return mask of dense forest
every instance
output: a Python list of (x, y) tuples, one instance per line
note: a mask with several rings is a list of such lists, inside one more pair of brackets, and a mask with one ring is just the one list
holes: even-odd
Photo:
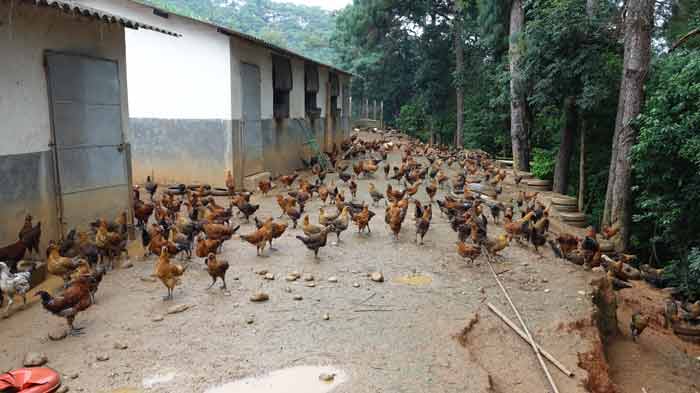
[[(516, 168), (553, 181), (553, 190), (574, 196), (579, 193), (579, 163), (583, 155), (583, 211), (597, 227), (620, 228), (615, 240), (617, 249), (640, 254), (640, 262), (668, 268), (670, 279), (690, 297), (700, 298), (700, 202), (700, 0), (440, 0), (412, 1), (390, 0), (358, 0), (338, 14), (333, 43), (339, 55), (337, 64), (362, 76), (353, 83), (354, 95), (384, 101), (387, 121), (420, 138), (484, 149), (498, 156), (513, 156)], [(585, 141), (584, 155), (580, 154), (581, 138)]]
[(142, 0), (146, 3), (177, 13), (231, 28), (263, 39), (274, 44), (294, 50), (316, 60), (326, 63), (332, 63), (337, 56), (334, 50), (330, 44), (330, 40), (335, 30), (335, 18), (333, 14), (320, 8), (264, 0)]

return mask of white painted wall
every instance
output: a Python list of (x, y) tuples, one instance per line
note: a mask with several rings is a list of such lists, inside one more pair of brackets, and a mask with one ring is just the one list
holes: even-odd
[[(49, 150), (50, 131), (49, 101), (44, 64), (44, 50), (65, 51), (119, 61), (122, 102), (122, 122), (125, 129), (128, 119), (127, 89), (125, 63), (124, 29), (118, 24), (107, 25), (87, 18), (67, 15), (50, 8), (30, 6), (23, 2), (15, 1), (12, 13), (10, 13), (9, 2), (2, 1), (0, 5), (0, 138), (0, 155), (19, 154)], [(12, 14), (12, 24), (8, 22)]]
[(272, 63), (272, 59), (270, 50), (264, 47), (262, 47), (236, 37), (230, 37), (231, 53), (231, 67), (232, 115), (233, 119), (240, 119), (242, 116), (242, 96), (240, 67), (242, 63), (253, 64), (259, 66), (261, 77), (261, 119), (269, 119), (273, 118), (273, 104)]
[(80, 0), (80, 3), (182, 34), (178, 38), (143, 29), (137, 30), (128, 29), (126, 33), (126, 48), (128, 68), (130, 115), (137, 118), (183, 119), (231, 119), (231, 73), (229, 37), (218, 32), (215, 27), (183, 17), (171, 15), (166, 19), (153, 14), (152, 8), (126, 0)]

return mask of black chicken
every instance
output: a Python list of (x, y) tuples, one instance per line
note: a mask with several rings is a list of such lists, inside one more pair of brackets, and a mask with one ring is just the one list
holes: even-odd
[(308, 249), (314, 251), (315, 258), (318, 258), (318, 253), (319, 249), (326, 246), (328, 233), (332, 230), (331, 226), (330, 226), (323, 229), (320, 233), (306, 237), (298, 235), (295, 237), (300, 240)]

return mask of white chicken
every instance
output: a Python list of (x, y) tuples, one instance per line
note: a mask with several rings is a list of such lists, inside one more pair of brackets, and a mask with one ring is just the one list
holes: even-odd
[(15, 274), (11, 273), (9, 267), (4, 262), (0, 262), (0, 291), (8, 296), (8, 303), (5, 312), (5, 316), (7, 316), (11, 307), (14, 302), (15, 295), (21, 295), (23, 299), (24, 305), (26, 305), (26, 295), (30, 288), (30, 282), (31, 272), (20, 272)]

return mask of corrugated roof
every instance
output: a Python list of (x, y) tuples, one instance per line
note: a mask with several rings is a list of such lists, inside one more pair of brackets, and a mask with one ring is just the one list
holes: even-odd
[(125, 17), (120, 16), (100, 10), (95, 9), (72, 1), (48, 0), (25, 0), (23, 1), (34, 3), (35, 5), (54, 8), (69, 14), (80, 15), (99, 20), (106, 23), (120, 24), (125, 27), (135, 29), (142, 28), (177, 37), (181, 36), (180, 34), (173, 32), (151, 25), (132, 20)]
[(232, 29), (228, 27), (217, 24), (213, 22), (175, 13), (168, 10), (165, 10), (158, 8), (146, 3), (142, 0), (130, 0), (150, 8), (168, 13), (168, 14), (183, 18), (188, 19), (207, 25), (217, 28), (217, 30), (225, 34), (237, 37), (275, 51), (281, 54), (294, 57), (326, 67), (340, 73), (347, 75), (354, 76), (354, 74), (329, 64), (324, 63), (313, 59), (292, 50), (278, 46), (255, 36)]

